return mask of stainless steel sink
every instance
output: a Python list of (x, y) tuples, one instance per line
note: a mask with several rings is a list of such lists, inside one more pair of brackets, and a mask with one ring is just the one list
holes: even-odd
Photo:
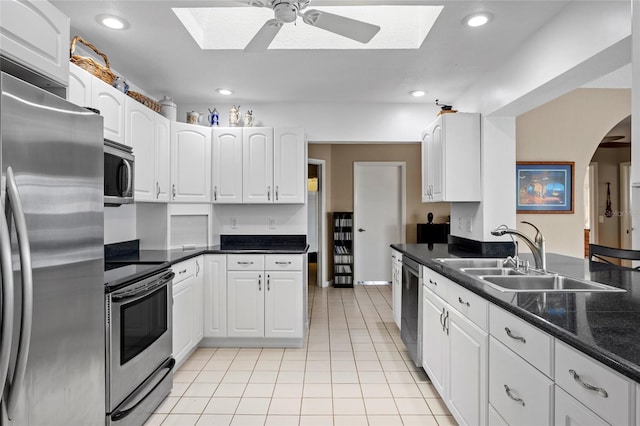
[(626, 290), (599, 283), (577, 279), (569, 277), (556, 275), (541, 275), (537, 276), (529, 275), (521, 275), (497, 276), (487, 275), (478, 277), (483, 280), (490, 286), (500, 291), (509, 292), (625, 292)]
[(465, 273), (472, 275), (481, 275), (500, 276), (519, 275), (523, 275), (526, 273), (519, 270), (512, 268), (494, 268), (461, 268), (460, 270)]
[(496, 258), (438, 258), (433, 260), (435, 260), (443, 263), (455, 268), (502, 268), (504, 259)]

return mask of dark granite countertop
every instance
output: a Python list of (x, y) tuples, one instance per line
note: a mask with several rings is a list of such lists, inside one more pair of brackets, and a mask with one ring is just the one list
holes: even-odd
[[(640, 272), (631, 269), (608, 267), (581, 259), (562, 255), (547, 254), (547, 271), (578, 278), (594, 281), (625, 289), (627, 293), (518, 293), (500, 292), (465, 274), (433, 259), (459, 257), (483, 257), (473, 253), (457, 252), (445, 244), (397, 244), (390, 247), (443, 275), (496, 305), (508, 311), (637, 382), (640, 382)], [(520, 257), (532, 260), (532, 255)]]

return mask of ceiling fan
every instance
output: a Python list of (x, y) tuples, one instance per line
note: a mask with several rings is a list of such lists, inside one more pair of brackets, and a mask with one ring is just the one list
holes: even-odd
[(308, 7), (310, 0), (249, 0), (249, 5), (257, 7), (268, 7), (273, 9), (275, 18), (267, 21), (245, 48), (243, 52), (265, 52), (284, 24), (296, 21), (297, 17), (301, 17), (304, 23), (342, 36), (363, 43), (368, 43), (380, 30), (379, 26), (334, 14), (314, 9), (309, 9), (303, 13), (302, 11)]

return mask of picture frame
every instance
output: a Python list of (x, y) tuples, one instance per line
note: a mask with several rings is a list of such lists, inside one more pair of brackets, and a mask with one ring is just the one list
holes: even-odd
[(574, 214), (574, 162), (516, 162), (516, 213)]

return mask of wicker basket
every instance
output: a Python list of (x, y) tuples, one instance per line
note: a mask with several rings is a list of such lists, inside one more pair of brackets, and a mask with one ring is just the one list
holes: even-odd
[[(72, 40), (70, 48), (70, 61), (76, 65), (109, 84), (112, 85), (116, 78), (116, 75), (111, 71), (109, 61), (106, 55), (98, 50), (95, 46), (87, 42), (79, 36), (75, 36)], [(74, 53), (77, 41), (87, 46), (104, 59), (105, 65), (100, 64), (90, 57), (83, 57), (79, 55), (75, 55)]]
[(127, 95), (146, 106), (152, 110), (159, 113), (161, 110), (161, 104), (160, 104), (145, 96), (140, 93), (132, 91), (127, 91)]

